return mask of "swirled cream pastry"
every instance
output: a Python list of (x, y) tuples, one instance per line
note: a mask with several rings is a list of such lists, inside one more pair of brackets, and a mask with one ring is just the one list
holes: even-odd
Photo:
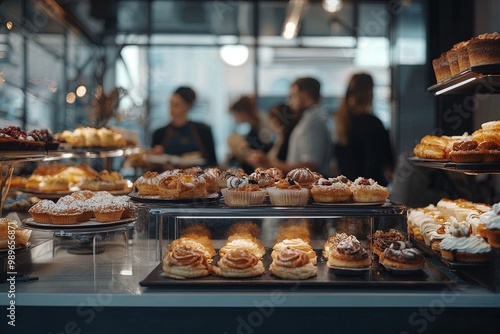
[(205, 253), (199, 249), (192, 248), (188, 246), (180, 246), (173, 249), (173, 250), (167, 253), (163, 260), (162, 265), (164, 271), (163, 275), (170, 278), (182, 280), (188, 278), (195, 278), (209, 275), (210, 265)]
[(235, 224), (228, 229), (230, 234), (226, 243), (219, 251), (220, 258), (216, 266), (212, 267), (212, 272), (219, 276), (230, 277), (252, 277), (260, 275), (264, 272), (264, 266), (261, 259), (265, 254), (266, 250), (256, 237), (259, 233), (259, 229), (255, 223), (247, 221), (243, 221)]
[(317, 275), (317, 267), (312, 264), (308, 255), (302, 250), (290, 248), (286, 248), (277, 254), (276, 258), (273, 261), (270, 266), (271, 273), (278, 277), (286, 279), (306, 279)]
[(256, 255), (245, 249), (237, 248), (238, 249), (233, 249), (226, 252), (224, 254), (217, 263), (217, 266), (212, 266), (212, 272), (219, 276), (235, 278), (250, 277), (261, 276), (265, 271), (263, 263)]
[(316, 252), (312, 249), (311, 245), (306, 242), (300, 238), (295, 238), (293, 239), (286, 239), (280, 242), (275, 244), (272, 251), (271, 256), (274, 261), (286, 248), (297, 249), (303, 251), (309, 258), (310, 262), (315, 266), (317, 262), (317, 256)]

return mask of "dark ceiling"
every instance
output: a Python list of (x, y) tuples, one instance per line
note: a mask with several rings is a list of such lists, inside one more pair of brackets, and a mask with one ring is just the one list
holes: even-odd
[[(39, 5), (45, 7), (49, 12), (54, 13), (67, 24), (78, 30), (96, 44), (104, 44), (117, 35), (143, 34), (147, 35), (158, 34), (196, 34), (250, 36), (279, 36), (286, 13), (288, 0), (265, 1), (261, 0), (245, 1), (224, 1), (220, 0), (208, 1), (129, 0), (114, 0), (110, 1), (94, 0), (38, 0)], [(366, 1), (344, 0), (343, 8), (336, 14), (326, 12), (322, 7), (321, 0), (309, 0), (308, 9), (303, 18), (300, 36), (353, 36), (358, 17), (358, 4), (380, 4), (388, 1)], [(337, 24), (334, 32), (332, 22)]]

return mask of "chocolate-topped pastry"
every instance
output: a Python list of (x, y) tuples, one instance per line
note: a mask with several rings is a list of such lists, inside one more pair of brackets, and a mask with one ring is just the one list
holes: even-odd
[(389, 231), (385, 232), (381, 230), (377, 230), (371, 237), (373, 251), (379, 256), (384, 250), (390, 246), (393, 241), (406, 241), (407, 239), (403, 233), (395, 229), (390, 229)]
[(390, 268), (405, 269), (418, 268), (422, 268), (425, 264), (425, 259), (421, 252), (415, 248), (411, 246), (410, 242), (400, 241), (396, 241), (391, 243), (389, 247), (385, 249), (383, 253), (380, 254), (379, 262), (385, 266)]

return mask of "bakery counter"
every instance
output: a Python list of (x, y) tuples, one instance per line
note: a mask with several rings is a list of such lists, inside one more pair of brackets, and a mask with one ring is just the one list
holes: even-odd
[[(104, 258), (100, 258), (106, 251), (96, 256), (70, 254), (65, 258), (59, 254), (54, 258), (53, 247), (54, 239), (41, 244), (18, 256), (22, 264), (16, 271), (39, 279), (27, 282), (15, 282), (15, 302), (17, 306), (79, 307), (83, 305), (90, 307), (189, 307), (202, 308), (221, 307), (250, 308), (271, 303), (277, 307), (293, 308), (324, 307), (379, 308), (383, 307), (400, 308), (414, 308), (434, 306), (456, 308), (500, 308), (500, 295), (472, 282), (467, 282), (445, 268), (440, 267), (456, 284), (430, 288), (400, 287), (332, 287), (304, 288), (299, 284), (268, 288), (242, 288), (221, 285), (215, 288), (183, 288), (181, 284), (174, 287), (143, 287), (139, 284), (157, 267), (158, 263), (151, 256), (151, 246), (148, 241), (131, 238), (126, 256), (120, 251), (113, 250)], [(12, 299), (4, 292), (0, 297), (1, 304), (7, 306)], [(2, 284), (2, 288), (5, 292), (11, 285)]]

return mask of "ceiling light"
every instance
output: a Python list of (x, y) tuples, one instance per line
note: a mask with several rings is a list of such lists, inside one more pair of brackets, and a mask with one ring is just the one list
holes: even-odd
[(299, 28), (300, 21), (302, 17), (304, 9), (307, 3), (307, 0), (290, 0), (287, 6), (287, 13), (283, 25), (282, 33), (282, 37), (286, 39), (291, 39), (297, 36)]
[(227, 64), (233, 66), (239, 66), (244, 64), (247, 60), (249, 56), (249, 51), (247, 46), (243, 45), (225, 45), (220, 48), (220, 55), (223, 61)]
[(324, 9), (328, 12), (332, 13), (337, 12), (342, 8), (342, 0), (323, 0), (322, 5)]
[(85, 95), (87, 92), (87, 90), (85, 86), (83, 85), (81, 85), (77, 87), (76, 91), (76, 95), (81, 98), (81, 97), (85, 96)]

